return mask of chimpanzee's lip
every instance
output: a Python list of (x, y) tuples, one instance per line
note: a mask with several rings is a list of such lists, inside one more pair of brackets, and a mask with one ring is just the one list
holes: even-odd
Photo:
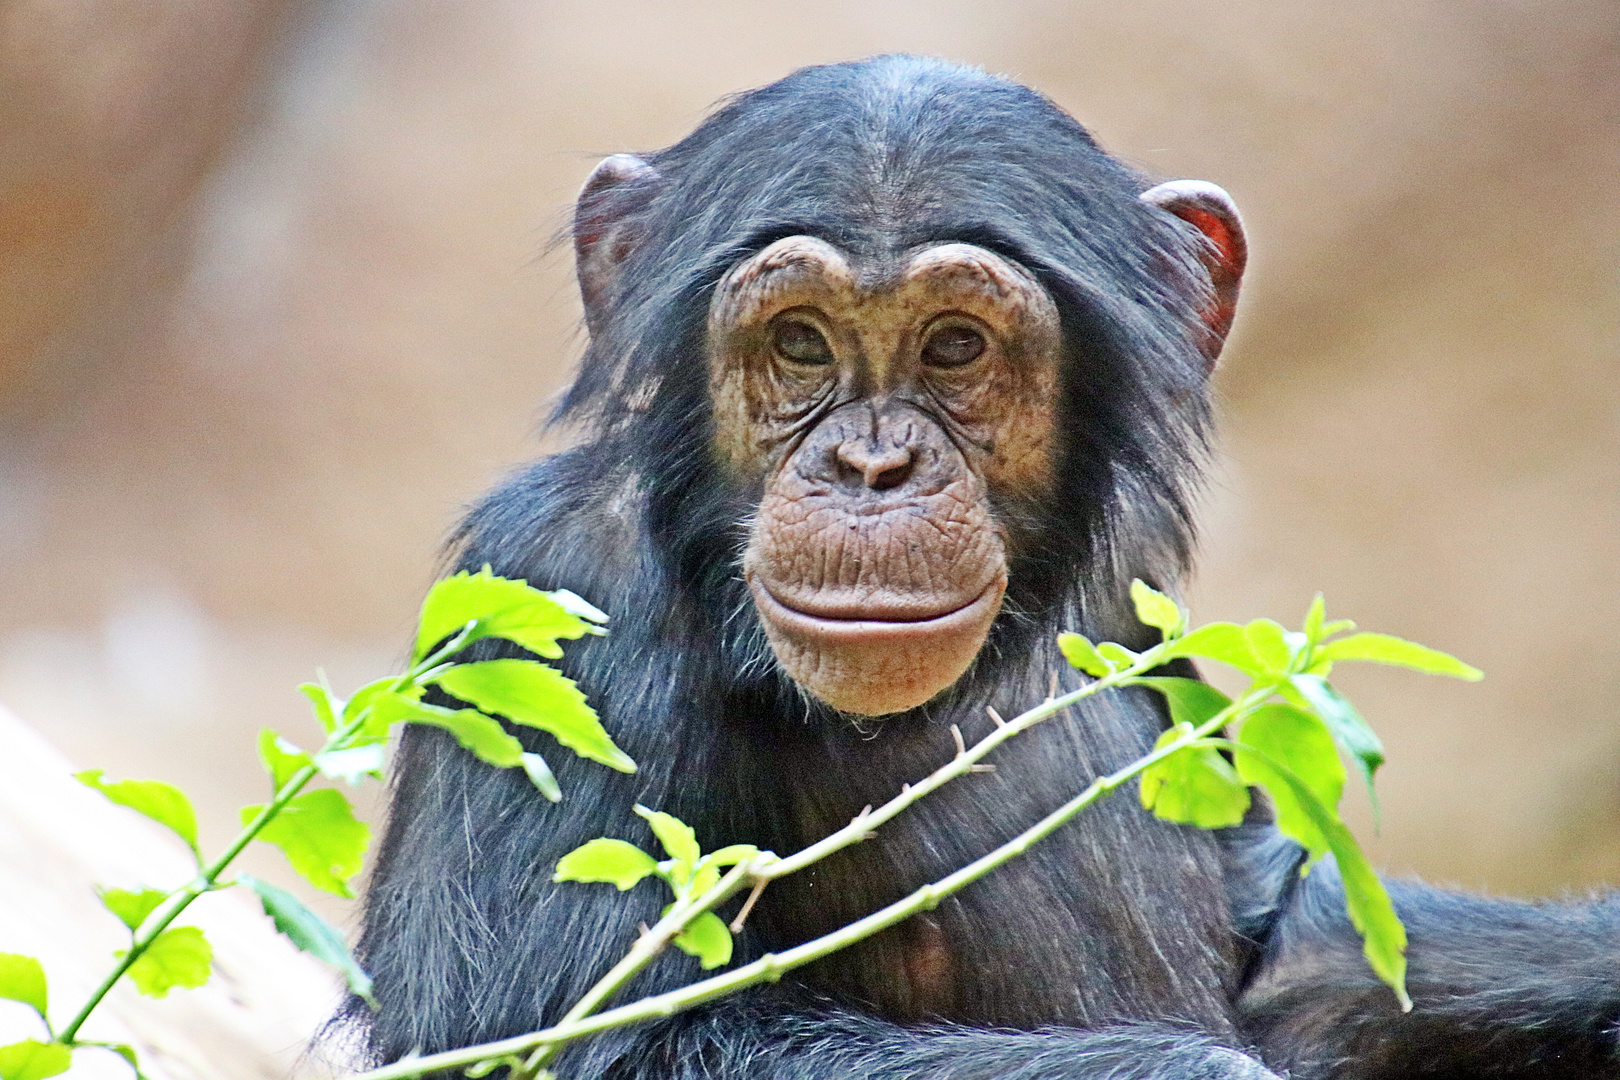
[(820, 638), (856, 639), (927, 636), (975, 627), (987, 621), (999, 607), (1006, 583), (1005, 575), (997, 575), (976, 598), (956, 608), (917, 616), (896, 606), (884, 610), (880, 605), (857, 606), (846, 604), (832, 606), (813, 612), (790, 606), (776, 597), (756, 575), (748, 574), (747, 581), (757, 605), (764, 616), (783, 630)]

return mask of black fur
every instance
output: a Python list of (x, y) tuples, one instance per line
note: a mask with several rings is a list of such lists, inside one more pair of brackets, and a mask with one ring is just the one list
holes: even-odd
[[(789, 853), (947, 759), (954, 722), (972, 739), (986, 728), (987, 703), (1010, 715), (1045, 697), (1052, 673), (1077, 686), (1052, 641), (1062, 628), (1127, 642), (1141, 638), (1124, 593), (1133, 576), (1172, 586), (1184, 575), (1192, 542), (1188, 507), (1209, 417), (1196, 314), (1208, 291), (1189, 228), (1137, 199), (1146, 182), (1100, 151), (1079, 124), (1030, 89), (938, 62), (892, 57), (805, 70), (725, 104), (685, 141), (647, 158), (663, 179), (656, 193), (620, 192), (641, 236), (557, 419), (579, 428), (580, 446), (517, 475), (473, 510), (458, 539), (460, 563), (579, 592), (612, 614), (612, 635), (572, 645), (563, 663), (642, 771), (625, 777), (530, 738), (555, 766), (566, 800), (548, 805), (521, 774), (484, 767), (436, 729), (409, 729), (397, 759), (394, 811), (369, 892), (361, 954), (382, 1005), (374, 1018), (357, 1008), (377, 1061), (511, 1035), (555, 1021), (623, 952), (665, 899), (650, 881), (629, 892), (549, 880), (557, 857), (599, 834), (653, 843), (629, 807), (638, 800), (688, 820), (706, 847), (742, 841)], [(1299, 852), (1264, 820), (1218, 834), (1162, 824), (1123, 793), (930, 913), (763, 990), (569, 1049), (562, 1075), (634, 1078), (1233, 1077), (1270, 1075), (1258, 1059), (1298, 1075), (1616, 1075), (1613, 1023), (1620, 1008), (1620, 914), (1612, 901), (1567, 908), (1498, 904), (1402, 885), (1396, 898), (1412, 932), (1414, 1013), (1404, 1018), (1367, 969), (1343, 915), (1331, 864), (1298, 879)], [(802, 232), (874, 256), (932, 241), (973, 241), (1034, 271), (1060, 307), (1066, 339), (1062, 492), (1041, 505), (997, 504), (1014, 540), (1008, 601), (978, 662), (955, 688), (914, 712), (858, 725), (807, 698), (778, 673), (736, 566), (756, 492), (732, 490), (712, 465), (703, 331), (711, 289), (731, 264), (773, 240)], [(741, 960), (821, 933), (959, 867), (1046, 813), (1097, 774), (1142, 755), (1162, 728), (1160, 705), (1143, 691), (1099, 698), (1001, 749), (996, 772), (958, 780), (859, 846), (768, 889), (738, 943)], [(958, 990), (946, 999), (913, 986), (904, 959), (941, 942)], [(673, 952), (651, 967), (621, 1000), (694, 980), (696, 962)]]

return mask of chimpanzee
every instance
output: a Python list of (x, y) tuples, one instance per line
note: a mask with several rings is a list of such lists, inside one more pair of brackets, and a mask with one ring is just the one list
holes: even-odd
[[(437, 730), (412, 727), (399, 749), (391, 824), (369, 891), (361, 951), (381, 1006), (366, 1022), (377, 1061), (507, 1036), (554, 1022), (625, 950), (664, 900), (648, 881), (631, 892), (551, 880), (558, 857), (599, 834), (652, 842), (630, 807), (638, 801), (692, 822), (706, 847), (746, 841), (784, 854), (815, 840), (949, 759), (954, 723), (972, 738), (988, 729), (987, 705), (1010, 715), (1079, 680), (1054, 647), (1059, 630), (1146, 645), (1126, 596), (1133, 577), (1173, 589), (1189, 565), (1191, 498), (1206, 445), (1209, 374), (1232, 318), (1246, 251), (1238, 215), (1220, 188), (1186, 180), (1155, 186), (1102, 151), (1079, 123), (1029, 88), (940, 61), (894, 56), (807, 69), (725, 103), (683, 141), (647, 157), (610, 156), (584, 185), (573, 232), (590, 341), (577, 379), (556, 410), (580, 442), (516, 475), (474, 509), (458, 535), (459, 563), (581, 593), (613, 615), (611, 635), (571, 646), (564, 663), (641, 770), (632, 777), (553, 753), (565, 800), (548, 804), (521, 774), (485, 767)], [(624, 1078), (841, 1078), (1619, 1076), (1620, 901), (1531, 906), (1391, 885), (1410, 936), (1410, 1014), (1364, 963), (1331, 860), (1301, 878), (1302, 854), (1257, 807), (1242, 826), (1214, 833), (1159, 822), (1130, 797), (1115, 797), (932, 911), (759, 991), (575, 1046), (559, 1059), (564, 1076)], [(950, 784), (858, 846), (768, 888), (737, 941), (743, 959), (828, 931), (957, 868), (1151, 746), (1166, 719), (1146, 690), (1103, 694), (996, 751), (997, 770)], [(692, 981), (696, 963), (671, 952), (619, 999)]]

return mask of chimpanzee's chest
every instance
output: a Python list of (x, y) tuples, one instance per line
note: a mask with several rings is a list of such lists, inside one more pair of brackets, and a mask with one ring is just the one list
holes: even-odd
[[(1228, 1029), (1235, 960), (1220, 857), (1212, 835), (1155, 820), (1128, 791), (1099, 802), (1040, 842), (931, 906), (918, 892), (994, 851), (1087, 785), (1090, 767), (1068, 737), (1042, 739), (1036, 730), (997, 751), (997, 772), (963, 777), (921, 800), (865, 840), (769, 887), (752, 920), (761, 947), (776, 951), (831, 932), (893, 904), (918, 901), (901, 922), (801, 970), (793, 977), (889, 1018), (907, 1021), (936, 1019), (1027, 1028), (1050, 1024), (1092, 1025), (1125, 1020), (1194, 1020), (1214, 1030)], [(809, 840), (828, 834), (868, 805), (881, 805), (881, 784), (863, 769), (849, 769), (836, 797), (821, 789), (814, 800), (790, 794), (790, 817)], [(1067, 771), (1066, 796), (1049, 780), (1058, 767)]]

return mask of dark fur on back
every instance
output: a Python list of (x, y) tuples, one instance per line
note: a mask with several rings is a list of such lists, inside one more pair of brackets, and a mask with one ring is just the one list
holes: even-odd
[[(380, 1012), (353, 1009), (377, 1061), (516, 1034), (555, 1021), (625, 950), (665, 900), (651, 881), (630, 891), (550, 881), (559, 856), (600, 834), (654, 846), (632, 803), (668, 810), (695, 826), (705, 848), (745, 841), (786, 853), (814, 840), (949, 758), (953, 722), (972, 740), (987, 728), (986, 704), (1010, 716), (1045, 697), (1054, 671), (1065, 688), (1079, 685), (1052, 642), (1062, 628), (1129, 643), (1141, 638), (1124, 593), (1133, 576), (1174, 587), (1192, 548), (1189, 505), (1208, 426), (1206, 364), (1195, 343), (1207, 287), (1190, 229), (1137, 199), (1146, 182), (1102, 152), (1079, 124), (1034, 91), (965, 68), (902, 56), (804, 70), (724, 104), (686, 140), (646, 158), (663, 178), (656, 192), (611, 189), (603, 198), (632, 200), (641, 237), (556, 418), (579, 431), (580, 445), (513, 476), (473, 510), (457, 537), (459, 563), (578, 592), (613, 615), (611, 636), (572, 644), (563, 663), (642, 770), (630, 777), (581, 761), (525, 728), (516, 733), (553, 763), (566, 798), (547, 804), (520, 773), (483, 766), (437, 729), (408, 729), (396, 760), (394, 810), (368, 895), (360, 957), (375, 979)], [(778, 238), (800, 233), (875, 256), (939, 240), (979, 243), (1031, 269), (1059, 305), (1065, 338), (1061, 491), (1041, 504), (997, 504), (1013, 536), (1008, 602), (979, 661), (956, 687), (914, 712), (858, 726), (800, 694), (775, 668), (736, 565), (757, 492), (734, 490), (712, 464), (704, 332), (711, 291), (729, 266)], [(1301, 1019), (1353, 985), (1356, 1025), (1400, 1022), (1344, 953), (1345, 926), (1311, 914), (1304, 943), (1273, 928), (1309, 898), (1296, 884), (1299, 853), (1263, 819), (1221, 835), (1163, 824), (1124, 794), (924, 916), (765, 989), (569, 1050), (563, 1076), (722, 1078), (1258, 1077), (1270, 1074), (1242, 1049), (1251, 1037), (1274, 1039), (1268, 1052), (1314, 1076), (1343, 1067), (1351, 1052)], [(737, 943), (741, 960), (824, 932), (982, 855), (1106, 771), (1145, 753), (1163, 725), (1157, 700), (1136, 690), (1099, 697), (1001, 749), (996, 772), (952, 783), (862, 845), (770, 888)], [(674, 953), (656, 962), (620, 1000), (696, 979), (696, 962)], [(1281, 1013), (1250, 1029), (1239, 1005), (1246, 986), (1283, 979)], [(946, 995), (908, 974), (917, 954), (942, 955), (953, 977)], [(1310, 972), (1310, 939), (1339, 966)]]

